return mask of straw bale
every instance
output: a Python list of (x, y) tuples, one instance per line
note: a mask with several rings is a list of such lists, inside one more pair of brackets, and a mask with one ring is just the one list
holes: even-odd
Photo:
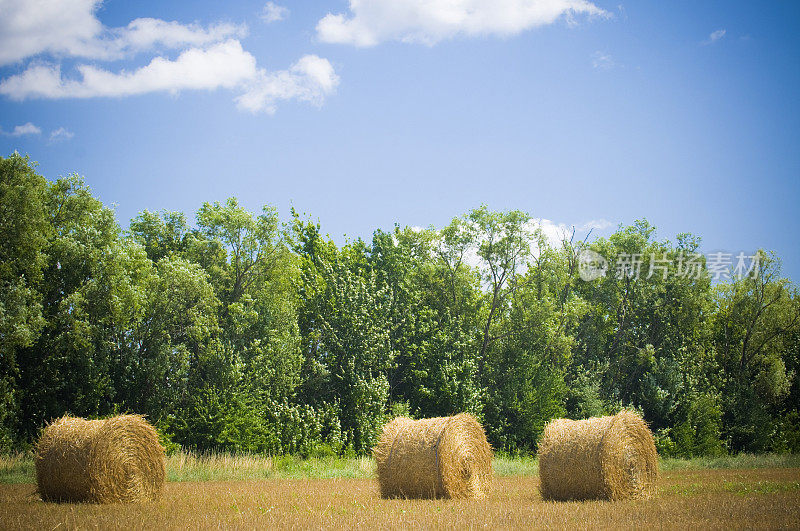
[(481, 425), (473, 416), (463, 413), (455, 416), (415, 420), (403, 417), (398, 417), (385, 425), (380, 441), (373, 451), (376, 460), (380, 492), (383, 497), (422, 498), (482, 498), (489, 492), (492, 480), (492, 451)]
[(648, 498), (654, 494), (658, 475), (658, 459), (652, 435), (644, 420), (634, 412), (623, 410), (617, 415), (578, 420), (558, 419), (551, 422), (545, 427), (538, 449), (541, 492), (544, 499), (559, 500)]
[(36, 447), (35, 461), (38, 491), (43, 501), (108, 503), (150, 500), (160, 496), (166, 479), (164, 450), (153, 427), (140, 415), (122, 415), (102, 420), (88, 420), (67, 416), (58, 419), (44, 429)]

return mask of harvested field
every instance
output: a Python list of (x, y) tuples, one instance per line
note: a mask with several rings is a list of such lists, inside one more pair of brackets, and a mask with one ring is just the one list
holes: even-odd
[(5, 528), (69, 529), (74, 528), (216, 528), (221, 526), (247, 528), (390, 527), (394, 528), (441, 527), (537, 528), (546, 527), (614, 527), (729, 528), (733, 527), (800, 528), (800, 468), (762, 469), (672, 470), (664, 472), (658, 482), (658, 494), (651, 500), (565, 502), (544, 502), (540, 496), (538, 476), (496, 477), (493, 491), (484, 500), (416, 500), (380, 499), (376, 481), (365, 479), (318, 479), (167, 483), (162, 499), (154, 502), (108, 505), (43, 503), (37, 498), (33, 484), (0, 485), (0, 525)]

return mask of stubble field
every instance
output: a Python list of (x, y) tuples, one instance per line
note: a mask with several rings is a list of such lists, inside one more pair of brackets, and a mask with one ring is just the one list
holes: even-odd
[(755, 469), (695, 470), (669, 470), (662, 473), (658, 496), (651, 500), (616, 502), (544, 502), (538, 492), (538, 475), (496, 477), (493, 493), (485, 500), (384, 500), (379, 498), (374, 480), (346, 478), (314, 479), (284, 479), (169, 482), (161, 500), (149, 503), (121, 505), (55, 504), (41, 502), (30, 483), (0, 485), (0, 526), (10, 529), (135, 528), (385, 528), (598, 528), (800, 528), (800, 468), (761, 468)]

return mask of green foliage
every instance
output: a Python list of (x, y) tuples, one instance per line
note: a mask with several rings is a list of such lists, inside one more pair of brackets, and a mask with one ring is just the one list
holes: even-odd
[(796, 410), (792, 410), (785, 415), (780, 421), (778, 435), (774, 440), (773, 451), (784, 453), (786, 452), (796, 454), (800, 454), (800, 411)]
[(688, 458), (702, 456), (713, 457), (723, 455), (726, 451), (721, 440), (721, 426), (722, 412), (717, 399), (712, 396), (706, 395), (697, 397), (687, 404), (687, 413), (686, 418), (670, 428), (665, 429), (658, 433), (657, 444), (660, 455), (667, 457), (673, 457)]
[(41, 294), (42, 270), (47, 260), (47, 243), (51, 228), (47, 218), (47, 184), (44, 178), (36, 174), (29, 159), (15, 154), (6, 159), (0, 158), (0, 243), (0, 451), (9, 450), (13, 444), (15, 427), (20, 419), (20, 372), (17, 357), (18, 349), (32, 346), (46, 322), (42, 314)]
[(732, 451), (767, 451), (775, 447), (784, 445), (780, 436), (780, 417), (797, 410), (797, 401), (789, 401), (792, 396), (796, 397), (797, 337), (800, 320), (800, 300), (796, 287), (787, 280), (780, 278), (780, 262), (772, 256), (759, 251), (760, 263), (755, 274), (718, 287), (714, 293), (718, 310), (711, 323), (717, 365), (722, 369), (718, 383), (724, 402), (723, 424), (726, 428), (723, 434)]
[[(369, 454), (386, 419), (401, 415), (421, 418), (469, 411), (482, 419), (494, 448), (510, 454), (533, 453), (544, 425), (554, 417), (586, 418), (632, 407), (641, 411), (656, 434), (660, 454), (690, 458), (737, 452), (800, 452), (800, 300), (796, 286), (781, 276), (778, 258), (762, 251), (752, 275), (713, 285), (708, 277), (683, 274), (701, 240), (683, 233), (673, 241), (657, 241), (655, 228), (642, 219), (594, 242), (549, 241), (529, 214), (519, 211), (495, 212), (482, 205), (439, 229), (396, 228), (339, 246), (321, 232), (320, 223), (304, 220), (295, 212), (283, 228), (273, 206), (252, 214), (235, 199), (200, 205), (193, 227), (182, 212), (141, 212), (123, 233), (113, 215), (75, 174), (48, 183), (29, 159), (16, 154), (0, 161), (0, 451), (27, 447), (45, 423), (66, 413), (94, 417), (129, 410), (149, 415), (170, 450), (309, 455), (326, 461), (336, 455)], [(610, 259), (608, 274), (594, 281), (580, 280), (579, 257), (588, 248)], [(287, 468), (306, 466), (287, 458)]]
[(439, 240), (434, 232), (396, 227), (393, 233), (378, 231), (374, 234), (369, 262), (391, 295), (389, 299), (389, 338), (395, 357), (389, 375), (391, 401), (408, 404), (409, 413), (419, 417), (448, 415), (463, 411), (479, 414), (482, 409), (482, 391), (477, 376), (476, 336), (471, 332), (477, 324), (478, 313), (477, 278), (462, 262), (463, 256), (454, 257), (455, 252), (449, 243)]
[(320, 316), (322, 352), (319, 361), (330, 375), (323, 392), (330, 399), (338, 398), (340, 419), (346, 445), (351, 447), (357, 452), (367, 452), (375, 445), (383, 420), (383, 412), (389, 393), (389, 386), (386, 374), (392, 360), (387, 327), (387, 293), (379, 287), (373, 273), (365, 278), (352, 272), (345, 264), (338, 261), (331, 266), (325, 265), (323, 273), (326, 279), (326, 293), (327, 311)]
[(133, 239), (142, 246), (150, 259), (154, 262), (185, 250), (188, 227), (184, 214), (177, 212), (162, 211), (160, 215), (146, 210), (130, 221), (129, 231)]

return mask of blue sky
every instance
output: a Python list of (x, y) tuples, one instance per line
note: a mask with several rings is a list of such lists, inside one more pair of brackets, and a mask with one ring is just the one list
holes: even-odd
[(703, 251), (751, 252), (760, 246), (778, 252), (788, 277), (800, 279), (797, 216), (800, 197), (800, 5), (794, 2), (613, 2), (574, 0), (445, 1), (299, 2), (164, 2), (0, 0), (0, 154), (28, 153), (48, 179), (74, 172), (81, 174), (103, 202), (114, 205), (123, 227), (141, 210), (181, 210), (192, 216), (202, 202), (236, 196), (253, 211), (272, 203), (285, 218), (291, 205), (321, 220), (324, 230), (341, 242), (344, 236), (369, 238), (374, 229), (400, 225), (439, 226), (484, 202), (492, 209), (521, 209), (557, 224), (582, 226), (598, 220), (596, 234), (608, 235), (615, 225), (646, 217), (665, 239), (687, 231), (703, 236)]

